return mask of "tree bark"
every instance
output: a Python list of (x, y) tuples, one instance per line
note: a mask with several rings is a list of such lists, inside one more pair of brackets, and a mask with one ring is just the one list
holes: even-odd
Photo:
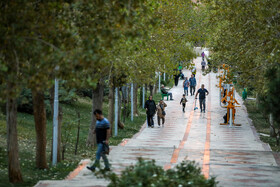
[[(18, 148), (17, 127), (17, 102), (15, 98), (9, 98), (8, 96), (6, 106), (6, 110), (7, 116), (6, 114), (7, 126), (7, 145), (8, 161), (8, 165), (9, 181), (12, 183), (16, 183), (23, 182), (21, 171), (20, 169), (19, 156), (18, 152), (19, 152)], [(8, 89), (12, 90), (14, 88), (8, 84)]]
[(138, 116), (138, 112), (137, 99), (138, 91), (138, 87), (137, 83), (134, 83), (133, 88), (133, 114), (134, 116)]
[(92, 117), (91, 124), (89, 130), (87, 141), (86, 145), (92, 147), (94, 147), (96, 144), (96, 137), (94, 133), (93, 134), (95, 127), (96, 123), (96, 119), (93, 113), (96, 109), (98, 109), (102, 110), (103, 98), (104, 86), (103, 81), (104, 80), (100, 79), (98, 84), (97, 85), (95, 89), (93, 89), (92, 94)]
[(276, 137), (277, 136), (274, 125), (273, 115), (270, 113), (269, 116), (270, 130), (270, 137)]
[(153, 96), (153, 85), (151, 83), (149, 86), (150, 96)]
[(153, 94), (154, 96), (157, 92), (157, 84), (154, 84), (153, 90)]
[[(77, 112), (78, 122), (77, 133), (77, 137), (75, 147), (75, 155), (77, 155), (79, 141), (80, 131), (80, 112)], [(63, 158), (64, 160), (64, 157)]]
[(142, 108), (143, 102), (143, 98), (142, 100), (143, 96), (143, 85), (142, 87), (138, 87), (140, 88), (139, 100), (138, 104), (139, 102), (139, 107)]
[[(108, 98), (109, 102), (108, 113), (108, 119), (111, 125), (111, 128), (112, 129), (112, 127), (114, 123), (114, 88), (115, 87), (111, 86), (109, 88), (109, 94)], [(113, 132), (114, 131), (111, 130), (111, 136)]]
[(46, 113), (44, 101), (44, 93), (41, 91), (32, 90), (32, 96), (33, 106), (34, 116), (36, 135), (36, 167), (40, 169), (44, 169), (48, 168), (46, 156)]
[[(62, 155), (61, 146), (62, 142), (61, 141), (61, 130), (63, 115), (62, 107), (59, 105), (58, 122), (58, 132), (57, 149), (57, 162), (61, 162), (61, 153)], [(53, 120), (54, 104), (54, 86), (50, 89), (49, 93), (50, 91), (50, 97), (51, 113), (52, 118)], [(52, 138), (51, 155), (50, 154), (51, 159), (50, 159), (52, 162), (53, 146), (53, 138)]]
[(123, 105), (122, 113), (121, 117), (122, 115), (122, 120), (125, 124), (127, 109), (127, 94), (126, 96), (127, 91), (125, 90), (127, 90), (127, 86), (122, 86), (121, 89)]
[(120, 92), (120, 88), (118, 94), (118, 128), (123, 129), (124, 128), (124, 124), (121, 120), (121, 113), (122, 99)]

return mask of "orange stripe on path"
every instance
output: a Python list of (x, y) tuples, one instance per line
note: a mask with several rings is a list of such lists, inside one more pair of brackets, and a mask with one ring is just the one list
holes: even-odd
[(65, 178), (65, 180), (71, 180), (75, 177), (81, 172), (79, 171), (83, 171), (81, 170), (90, 162), (88, 161), (83, 161), (78, 167)]
[[(167, 170), (171, 168), (171, 164), (173, 164), (177, 163), (179, 155), (181, 149), (183, 149), (184, 145), (188, 138), (190, 131), (192, 123), (194, 112), (195, 100), (194, 101), (194, 102), (192, 106), (192, 110), (190, 114), (186, 130), (184, 134), (184, 136), (181, 142), (180, 143), (178, 148), (174, 149), (173, 154), (171, 158), (170, 164), (166, 164), (164, 167), (165, 170)], [(201, 80), (202, 76), (200, 73), (199, 81), (197, 85), (197, 87), (199, 87)]]
[[(209, 176), (209, 171), (210, 165), (209, 167), (210, 161), (210, 143), (211, 125), (211, 97), (209, 94), (208, 99), (208, 101), (207, 106), (208, 104), (207, 117), (207, 122), (206, 135), (206, 139), (204, 151), (203, 164), (202, 171), (206, 179), (207, 178), (208, 180)], [(210, 93), (211, 89), (211, 77), (209, 73), (209, 93), (212, 94)]]

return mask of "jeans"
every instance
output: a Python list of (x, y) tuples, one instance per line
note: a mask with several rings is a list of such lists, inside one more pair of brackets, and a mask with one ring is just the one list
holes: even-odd
[(160, 127), (160, 119), (162, 119), (162, 125), (164, 125), (165, 119), (164, 117), (160, 118), (162, 117), (158, 116), (158, 124)]
[[(199, 99), (200, 106), (201, 112), (202, 110), (205, 111), (205, 98), (203, 99)], [(203, 107), (203, 108), (202, 109), (202, 107)]]
[(190, 94), (193, 95), (195, 94), (195, 86), (190, 86)]
[(151, 115), (147, 114), (147, 122), (149, 127), (152, 126), (154, 126), (153, 115)]
[(171, 92), (166, 93), (169, 95), (171, 100), (173, 99), (172, 94)]
[(93, 167), (99, 167), (100, 165), (100, 158), (102, 157), (103, 160), (105, 164), (105, 168), (110, 168), (109, 162), (104, 152), (103, 153), (104, 148), (103, 147), (103, 143), (98, 143), (97, 146), (96, 157), (95, 164), (94, 162)]
[(184, 94), (188, 96), (188, 87), (184, 87)]

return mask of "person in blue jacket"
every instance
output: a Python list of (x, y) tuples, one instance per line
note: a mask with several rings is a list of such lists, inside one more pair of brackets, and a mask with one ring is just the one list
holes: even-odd
[(193, 74), (192, 73), (190, 80), (189, 78), (190, 86), (190, 92), (191, 96), (195, 94), (196, 80)]

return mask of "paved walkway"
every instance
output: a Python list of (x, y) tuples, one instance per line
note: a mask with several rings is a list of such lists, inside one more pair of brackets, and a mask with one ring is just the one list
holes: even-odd
[[(179, 102), (183, 93), (182, 80), (180, 80), (179, 85), (171, 90), (174, 96), (174, 101), (166, 101), (167, 105), (166, 112), (166, 123), (164, 128), (146, 128), (145, 124), (140, 132), (132, 138), (113, 148), (109, 156), (110, 162), (114, 171), (118, 173), (127, 166), (136, 163), (138, 156), (148, 160), (155, 159), (157, 164), (167, 169), (172, 168), (177, 164), (184, 160), (194, 160), (199, 163), (205, 176), (216, 176), (220, 186), (280, 186), (280, 168), (268, 146), (260, 141), (255, 132), (247, 116), (246, 108), (242, 105), (242, 107), (237, 109), (236, 122), (243, 125), (240, 127), (219, 126), (223, 119), (225, 108), (220, 108), (216, 74), (213, 73), (203, 76), (200, 69), (201, 57), (195, 60), (197, 70), (197, 79), (198, 85), (205, 84), (206, 89), (210, 92), (206, 102), (206, 113), (200, 113), (200, 110), (193, 111), (195, 103), (194, 96), (187, 96), (189, 101), (186, 106), (186, 113), (182, 112)], [(83, 160), (77, 170), (75, 170), (67, 180), (57, 181), (42, 181), (38, 182), (37, 187), (48, 186), (105, 186), (109, 183), (103, 179), (97, 179), (94, 174), (84, 167), (89, 164), (89, 160)], [(242, 103), (242, 99), (237, 94), (237, 100)], [(191, 72), (185, 71), (184, 74), (189, 76)]]

